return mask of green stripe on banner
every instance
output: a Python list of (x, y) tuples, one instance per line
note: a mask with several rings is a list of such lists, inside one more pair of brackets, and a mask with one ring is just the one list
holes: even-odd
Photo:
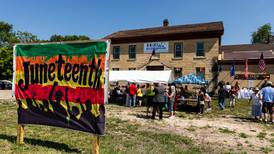
[(86, 42), (84, 43), (70, 43), (50, 44), (35, 44), (29, 45), (31, 44), (25, 45), (17, 45), (16, 48), (16, 56), (34, 57), (39, 56), (44, 56), (49, 57), (45, 59), (49, 59), (51, 56), (55, 56), (61, 54), (67, 56), (72, 56), (79, 55), (77, 56), (88, 55), (88, 56), (89, 61), (94, 55), (98, 55), (106, 52), (107, 44), (106, 42)]

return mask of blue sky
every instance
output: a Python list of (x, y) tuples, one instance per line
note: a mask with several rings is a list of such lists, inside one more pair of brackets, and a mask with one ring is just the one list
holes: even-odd
[(250, 43), (250, 34), (263, 24), (270, 23), (273, 27), (274, 32), (274, 0), (185, 0), (100, 0), (12, 0), (2, 0), (0, 7), (0, 21), (4, 21), (13, 24), (15, 30), (28, 31), (36, 35), (41, 39), (48, 39), (52, 34), (70, 35), (68, 34), (86, 35), (94, 39), (98, 39), (117, 31), (122, 30), (161, 26), (163, 19), (168, 18), (171, 25), (187, 24), (218, 21), (223, 21), (225, 30), (222, 40), (222, 44), (239, 44)]

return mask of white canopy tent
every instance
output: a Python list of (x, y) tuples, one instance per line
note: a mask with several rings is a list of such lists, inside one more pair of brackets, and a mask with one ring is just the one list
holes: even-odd
[(132, 71), (110, 71), (109, 74), (109, 81), (112, 82), (123, 81), (141, 83), (153, 83), (157, 82), (162, 83), (166, 83), (170, 82), (174, 79), (172, 75), (172, 71), (171, 70), (163, 71), (138, 71), (140, 70), (135, 71), (131, 70)]

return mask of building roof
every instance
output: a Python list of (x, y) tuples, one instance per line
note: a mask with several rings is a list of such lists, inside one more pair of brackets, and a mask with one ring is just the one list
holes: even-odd
[(137, 41), (141, 39), (143, 41), (152, 40), (153, 38), (158, 40), (161, 36), (167, 40), (168, 39), (174, 40), (179, 39), (191, 39), (194, 37), (199, 37), (203, 38), (208, 37), (219, 37), (223, 34), (224, 30), (223, 23), (221, 22), (211, 22), (209, 23), (190, 24), (184, 25), (166, 26), (150, 28), (139, 29), (129, 30), (119, 31), (111, 34), (105, 37), (105, 39), (111, 39), (112, 43), (117, 41), (120, 42), (134, 41), (139, 42)]
[(260, 59), (260, 56), (262, 52), (264, 56), (264, 59), (274, 59), (274, 45), (272, 44), (241, 44), (239, 45), (225, 45), (220, 47), (221, 52), (223, 52), (224, 56), (223, 60), (236, 60), (253, 59)]

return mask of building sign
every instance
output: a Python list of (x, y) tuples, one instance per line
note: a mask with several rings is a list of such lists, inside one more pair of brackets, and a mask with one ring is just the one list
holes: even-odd
[(153, 50), (155, 50), (155, 53), (168, 52), (168, 42), (150, 42), (148, 43), (144, 43), (144, 53), (152, 53)]
[(107, 74), (108, 70), (107, 49), (108, 43), (104, 41), (96, 42), (74, 43), (62, 43), (18, 45), (15, 46), (14, 57), (14, 88), (16, 100), (18, 104), (18, 124), (39, 124), (73, 129), (100, 135), (104, 135), (105, 125), (105, 111), (104, 104), (106, 100), (105, 90), (107, 86)]
[(270, 79), (270, 74), (248, 74), (248, 79), (245, 78), (245, 74), (236, 74), (234, 78), (234, 79), (245, 80), (259, 80)]

